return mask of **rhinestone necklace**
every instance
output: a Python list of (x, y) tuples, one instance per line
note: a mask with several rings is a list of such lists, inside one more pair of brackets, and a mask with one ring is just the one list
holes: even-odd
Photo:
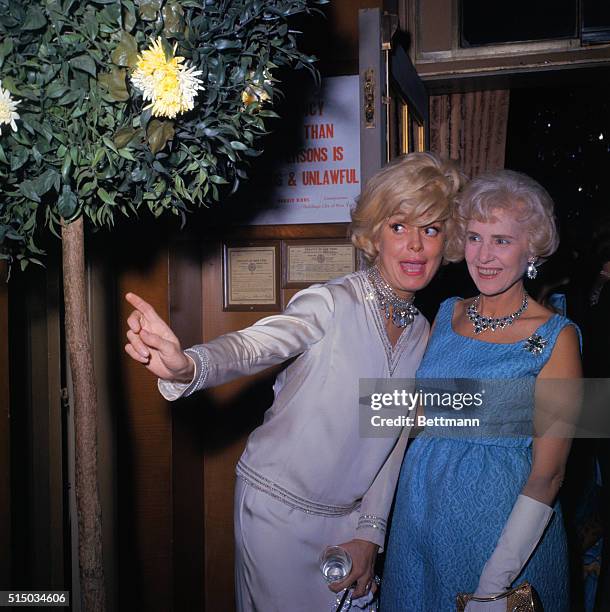
[(511, 314), (503, 317), (496, 318), (483, 316), (478, 311), (480, 299), (480, 295), (475, 298), (467, 310), (467, 316), (473, 325), (475, 334), (478, 334), (488, 329), (493, 332), (497, 329), (502, 329), (513, 324), (528, 307), (528, 298), (527, 293), (524, 293), (523, 301), (518, 310)]
[(420, 312), (413, 306), (414, 296), (406, 299), (400, 298), (382, 276), (376, 265), (367, 270), (367, 277), (374, 289), (375, 297), (379, 307), (384, 310), (386, 319), (390, 319), (394, 325), (400, 328), (404, 328), (413, 323), (415, 316)]

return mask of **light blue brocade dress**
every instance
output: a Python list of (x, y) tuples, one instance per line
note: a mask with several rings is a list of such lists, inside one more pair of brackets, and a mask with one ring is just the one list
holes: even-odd
[[(432, 337), (417, 373), (418, 379), (511, 379), (485, 403), (476, 416), (482, 417), (482, 426), (461, 433), (454, 427), (430, 426), (413, 441), (405, 457), (397, 489), (395, 506), (389, 538), (381, 592), (381, 612), (455, 612), (456, 592), (474, 592), (484, 565), (492, 553), (513, 506), (529, 475), (532, 461), (531, 419), (532, 415), (531, 394), (535, 378), (548, 360), (560, 331), (572, 322), (555, 314), (526, 341), (498, 344), (461, 336), (453, 331), (451, 323), (456, 298), (450, 298), (441, 305)], [(529, 579), (540, 595), (546, 612), (563, 612), (569, 610), (567, 546), (560, 508), (556, 505), (556, 511), (542, 540), (514, 585)], [(457, 416), (468, 417), (468, 410), (463, 408)], [(435, 416), (426, 408), (426, 417)]]

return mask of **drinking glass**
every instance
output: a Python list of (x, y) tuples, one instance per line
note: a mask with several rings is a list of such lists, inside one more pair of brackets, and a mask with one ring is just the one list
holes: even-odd
[(351, 557), (347, 551), (339, 546), (329, 546), (320, 554), (319, 564), (320, 570), (325, 580), (329, 583), (342, 581), (348, 576), (351, 571), (352, 565), (352, 561)]

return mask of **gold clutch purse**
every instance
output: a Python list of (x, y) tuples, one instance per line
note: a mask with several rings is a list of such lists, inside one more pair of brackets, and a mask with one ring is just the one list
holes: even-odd
[(493, 601), (505, 599), (507, 612), (543, 612), (542, 604), (538, 595), (530, 583), (525, 582), (514, 588), (494, 597), (476, 597), (472, 594), (462, 593), (457, 593), (456, 600), (457, 612), (464, 612), (466, 606), (469, 601), (477, 601), (482, 602), (489, 601)]

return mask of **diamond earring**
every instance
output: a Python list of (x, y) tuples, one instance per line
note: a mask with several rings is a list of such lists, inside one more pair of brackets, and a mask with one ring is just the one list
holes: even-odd
[(528, 264), (526, 272), (527, 278), (532, 280), (536, 278), (538, 272), (536, 267), (535, 264), (535, 259), (528, 261)]

